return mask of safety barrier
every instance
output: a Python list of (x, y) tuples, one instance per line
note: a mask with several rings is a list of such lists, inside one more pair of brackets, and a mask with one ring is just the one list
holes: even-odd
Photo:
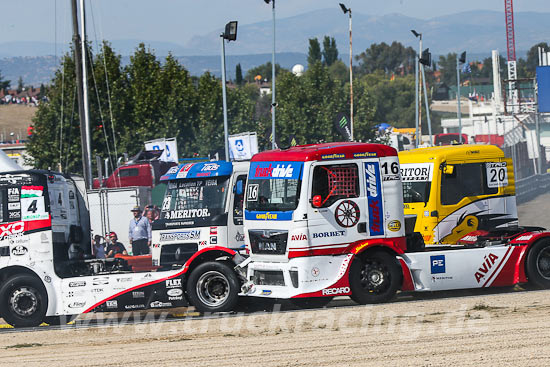
[(516, 200), (518, 204), (527, 202), (533, 199), (539, 195), (549, 192), (550, 186), (550, 173), (539, 175), (535, 175), (515, 181), (516, 193)]

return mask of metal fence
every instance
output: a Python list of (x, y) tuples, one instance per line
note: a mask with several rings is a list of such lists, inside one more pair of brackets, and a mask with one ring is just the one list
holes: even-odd
[(537, 196), (548, 192), (550, 188), (550, 173), (539, 175), (535, 175), (515, 181), (516, 191), (516, 202), (519, 204), (524, 203), (533, 199)]

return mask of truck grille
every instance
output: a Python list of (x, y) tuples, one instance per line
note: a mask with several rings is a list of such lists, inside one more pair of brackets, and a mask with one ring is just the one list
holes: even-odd
[(288, 233), (288, 231), (282, 230), (249, 230), (249, 235), (252, 254), (263, 254), (284, 255), (286, 252)]

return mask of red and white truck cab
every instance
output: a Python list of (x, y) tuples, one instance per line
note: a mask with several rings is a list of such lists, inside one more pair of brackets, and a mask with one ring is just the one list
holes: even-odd
[(550, 287), (550, 233), (536, 227), (512, 227), (472, 232), (460, 239), (455, 246), (426, 247), (417, 245), (420, 234), (405, 235), (402, 186), (397, 152), (391, 147), (375, 144), (351, 143), (330, 143), (295, 147), (285, 150), (268, 151), (255, 155), (251, 162), (245, 202), (245, 240), (251, 256), (236, 267), (246, 269), (247, 282), (242, 287), (243, 294), (260, 297), (291, 299), (302, 305), (323, 305), (334, 296), (347, 295), (360, 304), (384, 302), (390, 300), (397, 291), (427, 291), (506, 286), (527, 282), (546, 288)]
[[(287, 150), (270, 151), (257, 154), (252, 158), (246, 194), (245, 215), (245, 239), (250, 251), (250, 258), (247, 269), (247, 278), (249, 282), (245, 287), (248, 295), (276, 298), (292, 298), (352, 295), (357, 284), (350, 282), (350, 270), (355, 271), (358, 278), (363, 270), (350, 268), (356, 258), (366, 252), (390, 256), (396, 262), (394, 254), (402, 254), (406, 250), (403, 216), (402, 184), (400, 180), (398, 157), (395, 149), (382, 145), (358, 143), (331, 143), (293, 147)], [(379, 269), (383, 264), (372, 260), (369, 276), (383, 288), (391, 285)], [(391, 276), (401, 277), (400, 273)]]

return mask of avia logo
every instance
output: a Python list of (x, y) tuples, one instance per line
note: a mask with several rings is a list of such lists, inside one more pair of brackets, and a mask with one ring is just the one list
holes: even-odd
[(19, 222), (15, 222), (6, 224), (4, 225), (0, 225), (0, 238), (2, 238), (11, 235), (24, 232), (24, 222), (20, 221)]
[(489, 271), (493, 266), (498, 258), (498, 256), (492, 253), (489, 253), (489, 255), (484, 256), (484, 261), (481, 266), (475, 274), (476, 281), (479, 283), (488, 273)]
[(279, 164), (274, 168), (272, 164), (270, 164), (269, 167), (256, 167), (255, 177), (262, 177), (285, 178), (292, 178), (293, 168), (289, 165), (287, 166)]
[(307, 240), (307, 235), (305, 234), (300, 234), (296, 235), (292, 235), (291, 237), (291, 241), (300, 241)]
[(341, 287), (337, 288), (333, 288), (323, 289), (322, 292), (323, 295), (334, 295), (345, 294), (350, 292), (350, 288), (348, 287)]
[(376, 175), (376, 170), (374, 165), (370, 164), (368, 164), (367, 166), (366, 164), (367, 182), (367, 188), (369, 195), (369, 196), (376, 197), (378, 196), (377, 184)]

